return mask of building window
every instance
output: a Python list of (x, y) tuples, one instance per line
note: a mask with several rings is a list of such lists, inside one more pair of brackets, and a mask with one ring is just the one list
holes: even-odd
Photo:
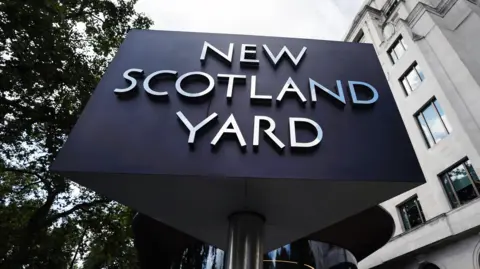
[(416, 116), (417, 121), (423, 133), (423, 135), (430, 148), (447, 136), (452, 130), (451, 126), (448, 121), (445, 114), (438, 101), (434, 99), (427, 104)]
[(387, 18), (393, 13), (400, 3), (400, 0), (391, 0), (387, 2), (382, 9), (385, 14), (386, 19)]
[(365, 36), (363, 32), (364, 31), (360, 31), (357, 35), (357, 37), (356, 37), (354, 42), (359, 43), (365, 43)]
[(387, 52), (393, 64), (394, 63), (395, 64), (401, 57), (405, 52), (407, 50), (407, 46), (403, 40), (404, 39), (400, 36), (393, 44), (389, 50)]
[(417, 89), (421, 83), (425, 78), (423, 73), (419, 66), (415, 63), (405, 72), (405, 73), (400, 79), (400, 81), (407, 95), (410, 95), (413, 91)]
[(446, 193), (450, 201), (453, 208), (455, 208), (467, 203), (479, 197), (480, 181), (470, 161), (466, 160), (459, 165), (440, 175), (440, 178)]
[(398, 208), (400, 212), (405, 231), (407, 231), (420, 225), (424, 223), (425, 222), (425, 218), (419, 201), (417, 196), (416, 196), (412, 198), (399, 205)]
[(360, 39), (359, 38), (358, 43), (365, 43), (365, 35), (362, 35)]

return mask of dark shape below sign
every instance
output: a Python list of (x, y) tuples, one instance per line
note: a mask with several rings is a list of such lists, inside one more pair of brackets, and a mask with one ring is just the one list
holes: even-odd
[(225, 249), (229, 214), (240, 211), (253, 211), (266, 217), (266, 251), (274, 249), (319, 230), (423, 183), (424, 178), (392, 95), (372, 45), (314, 40), (219, 34), (134, 30), (129, 33), (99, 84), (52, 167), (56, 171), (75, 181), (212, 245)]

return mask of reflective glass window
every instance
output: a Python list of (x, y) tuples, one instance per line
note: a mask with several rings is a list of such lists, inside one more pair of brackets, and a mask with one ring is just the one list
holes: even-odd
[(449, 123), (445, 114), (438, 101), (434, 100), (428, 103), (416, 116), (416, 118), (424, 137), (429, 147), (431, 147), (446, 137), (452, 130), (450, 123)]
[(469, 160), (467, 160), (449, 170), (440, 176), (441, 181), (447, 195), (451, 203), (454, 208), (471, 201), (479, 197), (479, 192), (480, 182), (477, 174)]

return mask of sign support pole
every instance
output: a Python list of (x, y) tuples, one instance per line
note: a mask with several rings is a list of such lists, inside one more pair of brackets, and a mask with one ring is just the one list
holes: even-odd
[(228, 246), (226, 260), (226, 269), (263, 269), (263, 264), (264, 229), (265, 221), (261, 215), (251, 212), (242, 212), (240, 213), (235, 213), (229, 217)]

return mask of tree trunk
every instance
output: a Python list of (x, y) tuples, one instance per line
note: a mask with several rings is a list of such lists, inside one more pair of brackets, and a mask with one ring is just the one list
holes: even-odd
[(44, 228), (46, 228), (44, 225), (54, 201), (56, 197), (56, 194), (52, 195), (48, 194), (46, 202), (34, 212), (30, 218), (25, 228), (20, 231), (21, 237), (19, 241), (17, 246), (15, 246), (13, 252), (10, 257), (6, 257), (5, 261), (1, 265), (2, 268), (22, 268), (22, 266), (28, 264), (28, 260), (30, 256), (31, 247), (35, 245), (38, 239), (39, 231)]

